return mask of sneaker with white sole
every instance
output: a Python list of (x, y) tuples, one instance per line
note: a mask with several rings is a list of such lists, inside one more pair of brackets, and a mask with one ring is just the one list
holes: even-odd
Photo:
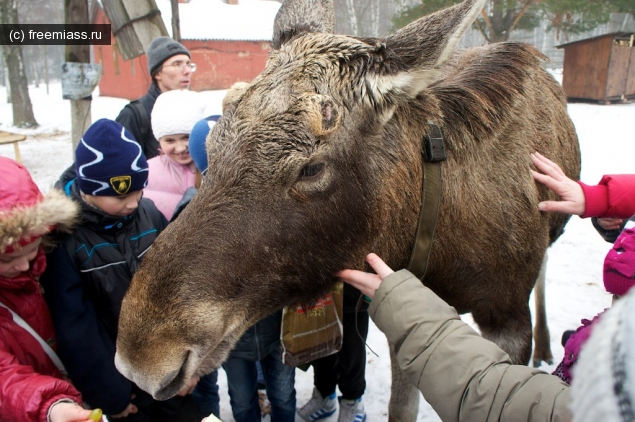
[(363, 402), (361, 397), (355, 400), (340, 399), (340, 408), (338, 418), (338, 422), (365, 422), (366, 418), (366, 414)]
[(325, 418), (326, 418), (334, 414), (337, 408), (336, 403), (336, 396), (335, 392), (326, 397), (322, 397), (318, 390), (314, 388), (312, 398), (301, 408), (297, 410), (297, 414), (303, 421), (311, 422)]

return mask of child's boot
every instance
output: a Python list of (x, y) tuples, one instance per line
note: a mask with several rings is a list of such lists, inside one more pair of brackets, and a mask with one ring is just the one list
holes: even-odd
[(318, 390), (314, 388), (312, 397), (302, 408), (297, 410), (297, 414), (305, 421), (310, 422), (329, 417), (330, 416), (335, 413), (336, 407), (336, 396), (335, 392), (326, 397), (322, 397)]

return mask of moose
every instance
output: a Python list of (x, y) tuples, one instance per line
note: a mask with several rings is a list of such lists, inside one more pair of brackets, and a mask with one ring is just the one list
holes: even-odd
[[(471, 312), (483, 336), (497, 343), (515, 363), (527, 364), (531, 356), (532, 326), (528, 301), (548, 248), (562, 232), (569, 216), (538, 211), (537, 202), (556, 198), (553, 193), (533, 182), (530, 155), (535, 150), (559, 163), (568, 176), (577, 180), (580, 170), (580, 148), (561, 87), (543, 67), (546, 57), (531, 46), (510, 42), (457, 50), (457, 43), (482, 10), (485, 0), (469, 0), (422, 18), (384, 38), (359, 38), (334, 34), (333, 0), (286, 0), (276, 16), (271, 52), (264, 71), (250, 83), (238, 88), (207, 140), (209, 170), (198, 193), (177, 219), (160, 234), (132, 281), (121, 308), (115, 361), (120, 372), (158, 399), (173, 397), (192, 376), (204, 374), (221, 365), (247, 327), (284, 306), (299, 303), (310, 304), (336, 284), (336, 273), (344, 268), (365, 269), (365, 254), (375, 252), (394, 268), (407, 267), (413, 249), (422, 205), (422, 183), (426, 174), (422, 156), (422, 142), (436, 125), (441, 133), (447, 158), (439, 163), (441, 179), (436, 224), (423, 282), (461, 313)], [(419, 395), (394, 365), (389, 419), (402, 421), (415, 420)]]

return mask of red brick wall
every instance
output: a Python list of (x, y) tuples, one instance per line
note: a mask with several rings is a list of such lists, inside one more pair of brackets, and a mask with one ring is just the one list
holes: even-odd
[[(192, 75), (191, 89), (197, 91), (207, 90), (228, 89), (234, 82), (241, 81), (249, 82), (264, 69), (270, 48), (270, 41), (251, 41), (185, 40), (181, 42), (190, 50), (192, 61), (197, 64), (197, 71)], [(99, 84), (100, 95), (134, 100), (144, 95), (152, 81), (148, 72), (146, 56), (142, 55), (132, 60), (124, 61), (116, 48), (116, 39), (112, 36), (112, 44), (108, 46), (94, 46), (94, 59), (96, 64), (102, 64), (102, 76)], [(96, 19), (96, 23), (109, 23), (103, 10), (99, 10)]]
[(249, 82), (264, 69), (270, 49), (270, 43), (263, 41), (226, 41), (208, 40), (204, 41), (184, 40), (183, 44), (190, 50), (192, 61), (197, 64), (197, 71), (192, 75), (191, 89), (198, 91), (205, 90), (227, 89), (234, 83), (240, 81)]

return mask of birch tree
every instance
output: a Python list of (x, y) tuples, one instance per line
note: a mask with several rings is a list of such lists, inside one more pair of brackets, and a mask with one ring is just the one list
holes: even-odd
[(349, 18), (350, 26), (352, 35), (358, 35), (357, 14), (356, 15), (354, 0), (346, 0), (346, 5)]

